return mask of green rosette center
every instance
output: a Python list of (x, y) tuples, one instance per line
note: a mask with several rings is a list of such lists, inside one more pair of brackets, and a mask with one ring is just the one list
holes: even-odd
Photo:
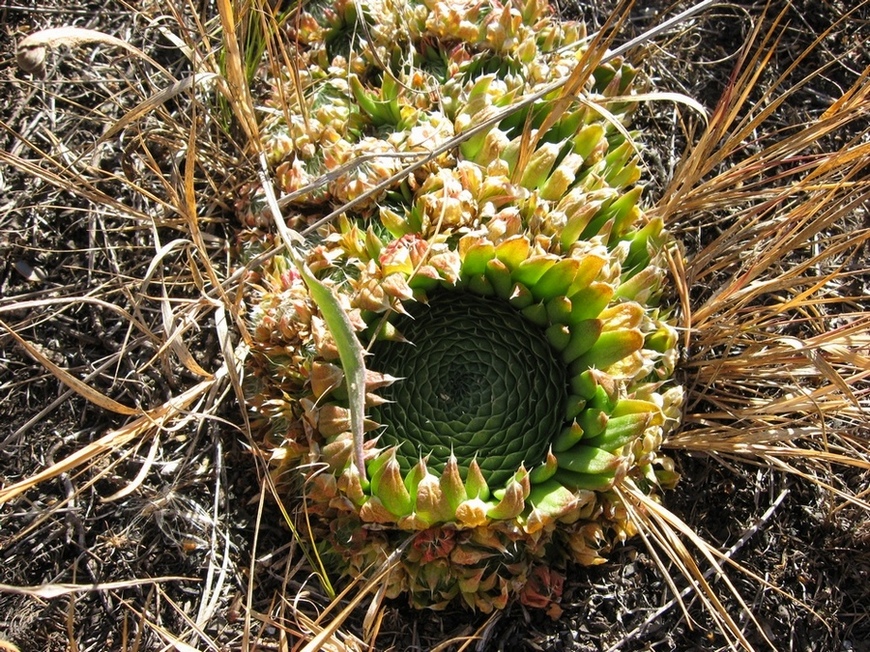
[(445, 290), (427, 304), (417, 304), (394, 323), (407, 341), (383, 341), (374, 346), (371, 368), (403, 379), (380, 392), (389, 402), (372, 409), (372, 417), (383, 426), (381, 444), (397, 447), (397, 459), (406, 474), (420, 458), (428, 456), (427, 465), (441, 473), (452, 451), (459, 460), (463, 478), (472, 459), (476, 459), (489, 486), (504, 486), (523, 463), (528, 469), (543, 462), (553, 440), (562, 428), (567, 389), (566, 371), (540, 330), (503, 302)]

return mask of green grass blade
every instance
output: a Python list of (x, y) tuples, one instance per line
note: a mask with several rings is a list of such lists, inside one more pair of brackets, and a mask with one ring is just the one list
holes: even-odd
[(311, 296), (317, 305), (325, 322), (336, 343), (347, 383), (351, 426), (353, 441), (353, 463), (359, 472), (362, 482), (366, 481), (366, 472), (363, 455), (365, 408), (365, 371), (364, 350), (356, 335), (353, 327), (347, 314), (330, 288), (316, 278), (294, 246), (302, 242), (302, 237), (288, 227), (282, 216), (267, 174), (268, 167), (265, 158), (261, 153), (261, 180), (277, 229), (294, 264), (297, 268), (308, 288)]

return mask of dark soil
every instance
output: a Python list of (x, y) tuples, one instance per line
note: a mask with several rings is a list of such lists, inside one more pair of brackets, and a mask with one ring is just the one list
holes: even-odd
[[(151, 268), (159, 247), (187, 235), (177, 215), (161, 213), (156, 201), (143, 199), (130, 188), (131, 172), (148, 189), (161, 192), (160, 173), (178, 176), (181, 164), (166, 144), (179, 142), (172, 128), (162, 129), (157, 111), (142, 141), (111, 142), (89, 161), (90, 185), (50, 179), (59, 168), (71, 172), (105, 129), (144, 97), (166, 85), (124, 52), (107, 46), (59, 47), (49, 55), (44, 79), (25, 74), (15, 64), (15, 42), (36, 29), (63, 25), (93, 29), (127, 40), (181, 76), (186, 60), (149, 19), (152, 3), (42, 1), (35, 5), (7, 1), (0, 9), (0, 147), (5, 153), (0, 169), (0, 490), (26, 479), (128, 423), (125, 416), (100, 408), (65, 386), (8, 333), (11, 328), (47, 358), (119, 404), (152, 408), (196, 385), (201, 379), (178, 357), (161, 349), (163, 288), (176, 306), (200, 296), (190, 276), (191, 249), (182, 243)], [(287, 649), (299, 636), (275, 625), (290, 606), (274, 600), (277, 591), (312, 616), (329, 603), (269, 500), (259, 516), (262, 470), (246, 445), (240, 409), (229, 391), (226, 399), (206, 398), (196, 406), (210, 415), (106, 451), (84, 465), (59, 474), (0, 505), (0, 649), (40, 650)], [(866, 512), (856, 505), (832, 512), (832, 496), (815, 485), (765, 469), (684, 456), (677, 460), (684, 479), (666, 498), (667, 506), (721, 550), (737, 545), (733, 557), (779, 591), (734, 572), (732, 578), (775, 649), (819, 652), (870, 651), (870, 530)], [(448, 639), (479, 635), (479, 650), (727, 650), (700, 602), (689, 594), (684, 612), (641, 541), (631, 540), (602, 567), (569, 569), (560, 620), (515, 605), (493, 617), (458, 611), (417, 613), (397, 601), (385, 607), (376, 649), (434, 649)], [(762, 3), (739, 2), (716, 8), (644, 48), (647, 72), (656, 88), (686, 93), (712, 110), (725, 87), (738, 52), (756, 20), (766, 24), (783, 8), (783, 35), (755, 93), (762, 98), (780, 74), (842, 14), (854, 7), (856, 16), (832, 32), (792, 71), (790, 81), (824, 70), (778, 114), (771, 130), (816, 118), (869, 64), (870, 6), (854, 2), (799, 0), (772, 3), (764, 18)], [(686, 141), (671, 107), (641, 108), (636, 125), (645, 132), (651, 201), (672, 173)], [(183, 339), (198, 364), (213, 372), (223, 359), (212, 312), (203, 308)], [(226, 245), (232, 234), (231, 198), (214, 197), (204, 227), (215, 265), (228, 269)], [(642, 2), (623, 29), (625, 40), (686, 7), (688, 3)], [(564, 7), (565, 15), (581, 15), (594, 29), (615, 3)], [(189, 128), (188, 104), (181, 97), (163, 108), (174, 124)], [(726, 605), (759, 649), (767, 645), (733, 600)], [(197, 177), (202, 186), (233, 188), (238, 182), (223, 164), (223, 179)], [(156, 335), (130, 329), (116, 308), (132, 313)], [(46, 585), (76, 584), (81, 588), (57, 596), (39, 588)], [(856, 492), (868, 486), (868, 473), (843, 477)], [(362, 637), (362, 608), (343, 628)], [(250, 613), (245, 610), (251, 572), (255, 574)], [(685, 235), (687, 248), (705, 238), (694, 231)], [(215, 7), (205, 2), (202, 17), (216, 16)], [(162, 220), (156, 229), (144, 218), (157, 216)], [(156, 171), (141, 167), (151, 155)]]

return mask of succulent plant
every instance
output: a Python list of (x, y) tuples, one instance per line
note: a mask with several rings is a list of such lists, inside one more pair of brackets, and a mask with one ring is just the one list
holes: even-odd
[[(389, 597), (406, 591), (415, 607), (442, 608), (455, 599), (483, 611), (504, 607), (512, 597), (536, 608), (557, 603), (566, 563), (599, 564), (611, 545), (635, 533), (615, 487), (629, 483), (652, 495), (677, 481), (672, 462), (658, 452), (662, 439), (679, 418), (682, 390), (672, 380), (677, 337), (666, 308), (660, 305), (671, 243), (661, 221), (642, 213), (636, 146), (626, 129), (635, 70), (621, 59), (589, 64), (583, 25), (558, 21), (544, 2), (355, 2), (312, 3), (292, 22), (295, 69), (274, 80), (274, 96), (264, 107), (263, 132), (280, 194), (289, 195), (291, 225), (300, 228), (343, 206), (339, 218), (318, 229), (304, 254), (307, 266), (338, 298), (366, 350), (366, 434), (363, 469), (355, 465), (345, 369), (327, 322), (291, 260), (278, 253), (258, 270), (248, 300), (253, 344), (247, 387), (250, 405), (273, 455), (275, 480), (300, 501), (324, 552), (333, 552), (347, 574), (363, 578), (403, 545), (405, 550), (388, 583)], [(265, 224), (254, 189), (238, 203), (247, 224)], [(272, 238), (260, 227), (242, 235), (246, 247), (269, 248)], [(561, 78), (574, 81), (570, 94), (551, 85)], [(403, 175), (408, 161), (422, 163)]]

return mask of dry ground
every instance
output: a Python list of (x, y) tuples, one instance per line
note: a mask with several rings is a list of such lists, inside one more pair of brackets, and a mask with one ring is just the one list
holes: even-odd
[[(221, 276), (232, 271), (233, 191), (251, 176), (231, 144), (232, 131), (219, 116), (191, 116), (189, 97), (173, 97), (141, 124), (91, 151), (110, 124), (165, 83), (135, 57), (110, 45), (61, 46), (49, 55), (42, 79), (15, 66), (15, 42), (37, 28), (71, 26), (100, 30), (142, 49), (181, 78), (189, 64), (152, 18), (166, 12), (157, 1), (133, 8), (124, 4), (43, 0), (31, 6), (9, 0), (0, 9), (0, 150), (0, 373), (0, 489), (11, 487), (107, 436), (133, 434), (128, 442), (113, 441), (84, 465), (65, 469), (0, 506), (0, 644), (24, 650), (282, 649), (298, 639), (274, 626), (278, 614), (315, 614), (328, 603), (272, 503), (261, 500), (261, 473), (243, 434), (241, 412), (226, 384), (202, 387), (180, 414), (144, 437), (129, 431), (130, 417), (91, 402), (65, 385), (46, 366), (46, 359), (120, 405), (152, 409), (207, 382), (224, 358), (215, 309), (202, 303), (194, 270), (206, 259)], [(668, 507), (721, 550), (736, 546), (733, 556), (785, 595), (735, 573), (735, 582), (777, 650), (870, 651), (870, 526), (861, 507), (839, 505), (828, 490), (772, 470), (698, 454), (677, 457), (684, 480), (666, 499)], [(480, 635), (470, 646), (486, 650), (718, 650), (724, 644), (696, 599), (688, 604), (691, 626), (640, 541), (631, 541), (605, 566), (571, 571), (559, 621), (516, 605), (495, 616), (413, 612), (398, 602), (384, 607), (376, 649), (432, 649), (448, 639)], [(709, 10), (687, 30), (668, 33), (647, 49), (655, 84), (696, 98), (711, 110), (724, 90), (738, 50), (763, 7), (738, 3)], [(793, 74), (822, 70), (807, 88), (793, 95), (759, 139), (818, 116), (869, 65), (870, 11), (865, 5), (847, 24), (839, 26)], [(850, 5), (846, 2), (800, 0), (785, 15), (787, 26), (755, 94), (763, 98), (767, 85)], [(673, 109), (658, 106), (642, 111), (638, 123), (646, 132), (651, 197), (661, 192), (686, 142)], [(198, 171), (195, 185), (204, 216), (202, 245), (191, 237), (183, 215), (160, 202), (183, 184), (184, 160), (180, 150), (192, 122), (198, 125), (200, 152), (216, 162), (211, 170)], [(866, 247), (842, 293), (854, 297), (853, 310), (868, 311), (870, 284)], [(634, 10), (625, 38), (675, 12), (660, 0)], [(725, 225), (688, 225), (681, 235), (690, 254)], [(182, 17), (191, 31), (217, 14), (208, 3)], [(867, 489), (868, 473), (854, 470), (841, 473), (840, 481), (857, 493)], [(609, 8), (600, 2), (595, 8), (565, 7), (595, 25)], [(866, 204), (849, 218), (855, 229), (870, 226)], [(363, 636), (363, 608), (342, 629)], [(831, 137), (833, 141), (861, 133), (856, 125)], [(763, 639), (747, 625), (749, 639), (763, 649)], [(711, 291), (700, 286), (691, 289), (698, 301)], [(164, 347), (169, 333), (184, 345)], [(29, 352), (9, 331), (29, 342)]]

